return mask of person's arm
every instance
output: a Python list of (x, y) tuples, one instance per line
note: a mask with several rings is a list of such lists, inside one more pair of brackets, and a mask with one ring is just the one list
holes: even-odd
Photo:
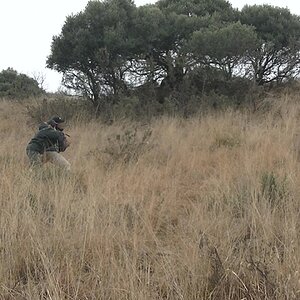
[(63, 132), (59, 132), (58, 144), (59, 146), (59, 152), (63, 152), (70, 146), (70, 142), (67, 137)]

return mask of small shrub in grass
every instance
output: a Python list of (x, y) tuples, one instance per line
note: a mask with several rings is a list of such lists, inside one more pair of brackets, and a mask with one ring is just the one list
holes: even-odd
[(245, 186), (246, 187), (243, 187), (237, 188), (237, 192), (233, 194), (228, 196), (224, 196), (224, 201), (223, 201), (225, 205), (229, 205), (230, 208), (234, 217), (237, 218), (241, 218), (245, 216), (247, 209), (248, 201), (250, 197), (250, 192), (249, 188)]
[(276, 207), (278, 205), (282, 204), (286, 198), (287, 198), (289, 193), (288, 194), (287, 182), (286, 177), (282, 179), (280, 179), (272, 172), (270, 173), (265, 173), (262, 175), (261, 182), (261, 194), (263, 198), (264, 198), (268, 201), (272, 208)]
[(210, 148), (212, 150), (223, 147), (231, 149), (235, 147), (237, 147), (241, 145), (241, 143), (240, 138), (236, 136), (225, 135), (223, 136), (217, 136), (214, 141)]
[(137, 127), (132, 127), (120, 133), (115, 134), (109, 137), (108, 138), (108, 145), (101, 152), (108, 154), (110, 158), (109, 160), (109, 164), (120, 162), (127, 163), (132, 162), (136, 162), (141, 155), (152, 148), (152, 144), (150, 143), (150, 139), (152, 135), (152, 130), (149, 128), (139, 131)]

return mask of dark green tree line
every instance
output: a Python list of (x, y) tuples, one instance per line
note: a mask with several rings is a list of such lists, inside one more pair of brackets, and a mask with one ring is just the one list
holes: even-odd
[[(47, 61), (48, 67), (62, 73), (64, 85), (86, 96), (98, 108), (108, 96), (129, 95), (136, 87), (151, 85), (158, 89), (166, 89), (170, 92), (181, 89), (182, 84), (188, 85), (191, 77), (200, 70), (205, 78), (210, 78), (217, 74), (222, 76), (223, 80), (229, 82), (237, 78), (245, 78), (261, 85), (273, 82), (280, 83), (299, 74), (299, 47), (300, 21), (298, 16), (293, 15), (286, 9), (266, 5), (258, 6), (245, 6), (241, 11), (235, 10), (226, 0), (160, 0), (154, 4), (137, 7), (132, 0), (106, 0), (104, 1), (90, 1), (82, 12), (67, 18), (60, 34), (53, 37), (51, 52)], [(203, 81), (193, 85), (203, 92)], [(118, 97), (111, 97), (112, 101), (117, 101)]]

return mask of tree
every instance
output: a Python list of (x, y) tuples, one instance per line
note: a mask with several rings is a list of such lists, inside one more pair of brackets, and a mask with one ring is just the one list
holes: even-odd
[(110, 93), (118, 94), (121, 90), (126, 89), (125, 78), (130, 65), (130, 61), (134, 47), (132, 32), (132, 22), (134, 13), (136, 8), (131, 0), (112, 0), (103, 2), (95, 1), (90, 1), (83, 12), (68, 17), (63, 27), (60, 35), (53, 38), (51, 53), (47, 60), (47, 66), (58, 71), (63, 73), (63, 82), (65, 86), (79, 91), (89, 98), (95, 106), (99, 106), (101, 97)]
[[(53, 38), (51, 53), (47, 61), (48, 67), (63, 73), (63, 82), (65, 86), (79, 91), (85, 95), (97, 106), (102, 96), (112, 93), (116, 95), (123, 92), (132, 85), (136, 84), (137, 78), (143, 78), (140, 83), (147, 82), (162, 82), (173, 88), (179, 86), (184, 77), (195, 62), (187, 46), (189, 40), (194, 32), (216, 20), (222, 22), (235, 17), (235, 13), (230, 4), (225, 0), (211, 1), (197, 0), (179, 1), (161, 0), (156, 4), (136, 8), (131, 0), (107, 0), (103, 2), (90, 1), (83, 12), (68, 17), (63, 27), (60, 35)], [(187, 6), (189, 10), (182, 10), (182, 6)]]
[(259, 85), (274, 81), (280, 82), (297, 74), (299, 67), (299, 37), (300, 31), (299, 18), (291, 14), (288, 10), (266, 5), (260, 6), (247, 6), (240, 12), (232, 8), (231, 4), (225, 0), (159, 0), (156, 4), (136, 7), (132, 0), (113, 0), (97, 1), (89, 1), (84, 11), (67, 18), (60, 34), (53, 38), (51, 52), (47, 60), (47, 66), (62, 73), (64, 85), (88, 97), (97, 109), (106, 101), (110, 101), (114, 104), (121, 99), (121, 95), (130, 95), (131, 90), (141, 87), (148, 87), (164, 93), (153, 93), (159, 101), (171, 95), (182, 95), (183, 88), (189, 89), (189, 78), (193, 78), (193, 86), (197, 88), (196, 79), (202, 77), (205, 84), (206, 78), (218, 77), (214, 82), (228, 81), (231, 85), (238, 75), (246, 78), (245, 82), (249, 83), (249, 78), (254, 78)]
[(141, 45), (137, 54), (140, 61), (140, 63), (143, 59), (146, 65), (142, 71), (148, 76), (149, 81), (160, 81), (165, 78), (169, 78), (169, 84), (173, 86), (181, 80), (184, 74), (183, 69), (187, 62), (182, 51), (188, 35), (191, 31), (189, 28), (188, 17), (184, 16), (179, 16), (174, 13), (166, 14), (157, 7), (155, 6), (146, 6), (138, 9), (135, 29), (136, 35), (139, 39), (138, 44)]
[(284, 8), (275, 7), (268, 5), (255, 5), (253, 6), (245, 6), (241, 12), (240, 19), (243, 24), (254, 26), (260, 42), (258, 47), (253, 51), (249, 53), (248, 58), (251, 68), (252, 76), (258, 85), (262, 85), (267, 83), (274, 82), (279, 83), (287, 79), (292, 78), (299, 74), (300, 60), (300, 21), (298, 16), (292, 15), (288, 9)]
[(160, 0), (156, 3), (160, 9), (168, 13), (174, 12), (179, 15), (194, 16), (200, 17), (204, 17), (208, 15), (217, 17), (218, 19), (226, 22), (236, 20), (237, 16), (237, 11), (233, 9), (231, 5), (228, 1), (222, 0), (164, 0)]
[(189, 47), (189, 42), (194, 32), (208, 26), (216, 21), (223, 22), (236, 18), (236, 13), (228, 2), (223, 0), (214, 1), (194, 0), (179, 0), (175, 1), (167, 0), (160, 0), (154, 5), (146, 5), (137, 9), (135, 32), (139, 40), (137, 43), (141, 45), (138, 58), (138, 68), (135, 69), (138, 75), (145, 76), (147, 82), (161, 83), (161, 87), (170, 91), (174, 89), (179, 89), (186, 75), (196, 64)]
[(38, 82), (32, 78), (31, 78), (24, 74), (20, 74), (12, 68), (7, 68), (9, 69), (3, 70), (0, 74), (0, 97), (12, 99), (20, 99), (32, 97), (40, 95), (45, 92), (39, 87)]
[(258, 43), (258, 39), (253, 27), (247, 25), (243, 25), (239, 22), (224, 24), (218, 26), (213, 25), (193, 33), (190, 43), (190, 47), (196, 60), (203, 66), (208, 66), (222, 70), (227, 79), (231, 79), (233, 75), (241, 75), (245, 70), (241, 70), (243, 65), (244, 59), (247, 53), (257, 48)]
[(46, 77), (44, 73), (42, 72), (36, 72), (32, 73), (32, 78), (37, 82), (40, 89), (45, 90), (45, 83)]

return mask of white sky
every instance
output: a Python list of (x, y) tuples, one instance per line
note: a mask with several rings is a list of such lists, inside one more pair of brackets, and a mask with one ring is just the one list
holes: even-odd
[[(40, 73), (45, 79), (44, 88), (48, 91), (57, 91), (60, 85), (61, 75), (55, 71), (50, 70), (45, 67), (47, 57), (50, 53), (50, 48), (53, 36), (60, 33), (65, 20), (68, 15), (84, 10), (88, 0), (0, 0), (0, 71), (9, 67), (13, 68), (20, 73), (26, 74), (32, 77)], [(300, 15), (300, 2), (296, 0), (228, 0), (233, 6), (240, 9), (246, 4), (252, 5), (265, 3), (276, 6), (289, 8), (292, 13)], [(134, 0), (137, 6), (156, 2), (156, 0)]]

